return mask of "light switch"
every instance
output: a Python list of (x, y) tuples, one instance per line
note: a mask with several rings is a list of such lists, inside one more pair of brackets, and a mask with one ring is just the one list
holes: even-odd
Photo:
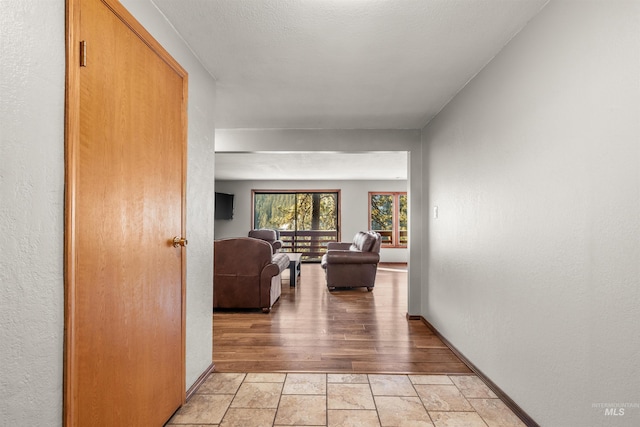
[(438, 206), (435, 206), (433, 209), (433, 213), (434, 219), (438, 219)]

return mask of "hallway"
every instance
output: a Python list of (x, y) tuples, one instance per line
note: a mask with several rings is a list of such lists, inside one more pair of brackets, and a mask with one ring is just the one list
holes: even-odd
[(186, 404), (176, 413), (166, 426), (393, 426), (480, 427), (525, 426), (514, 413), (419, 320), (406, 320), (407, 274), (405, 265), (380, 265), (374, 290), (353, 289), (328, 292), (320, 264), (304, 264), (296, 288), (289, 287), (288, 273), (284, 273), (281, 298), (267, 315), (259, 311), (216, 311), (213, 315), (213, 349), (215, 369)]

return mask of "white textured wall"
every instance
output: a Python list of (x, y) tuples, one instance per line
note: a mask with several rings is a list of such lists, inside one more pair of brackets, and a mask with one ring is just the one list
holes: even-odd
[[(423, 211), (429, 218), (428, 281), (423, 291), (423, 313), (459, 350), (543, 426), (640, 426), (640, 408), (626, 408), (623, 416), (605, 416), (604, 410), (592, 406), (601, 403), (640, 404), (640, 155), (640, 1), (561, 1), (552, 1), (424, 130), (426, 182), (428, 194)], [(439, 219), (433, 219), (432, 207), (439, 207)]]
[[(368, 191), (389, 191), (402, 192), (407, 191), (407, 180), (384, 181), (224, 181), (218, 180), (216, 184), (216, 191), (234, 194), (234, 218), (230, 220), (215, 220), (215, 239), (246, 236), (252, 225), (251, 208), (252, 190), (314, 190), (318, 189), (341, 190), (341, 241), (351, 241), (357, 232), (368, 229)], [(408, 258), (407, 248), (381, 248), (381, 262), (407, 262)]]
[(186, 358), (186, 384), (189, 388), (212, 362), (213, 241), (214, 167), (214, 141), (215, 137), (214, 112), (216, 92), (215, 81), (206, 71), (165, 18), (149, 0), (121, 0), (121, 2), (163, 46), (189, 73), (188, 112), (187, 218), (187, 245)]
[(0, 3), (0, 232), (3, 240), (0, 251), (0, 424), (8, 426), (42, 425), (51, 426), (60, 424), (62, 419), (62, 365), (64, 298), (63, 278), (64, 166), (64, 89), (65, 67), (64, 34), (65, 1), (23, 0), (4, 1)]
[(254, 152), (259, 151), (384, 151), (407, 151), (409, 159), (408, 177), (409, 215), (409, 236), (408, 259), (409, 268), (408, 293), (408, 314), (419, 315), (422, 296), (421, 279), (423, 272), (423, 247), (426, 243), (423, 231), (422, 199), (423, 180), (421, 130), (403, 129), (394, 130), (356, 129), (217, 129), (216, 133), (216, 151)]

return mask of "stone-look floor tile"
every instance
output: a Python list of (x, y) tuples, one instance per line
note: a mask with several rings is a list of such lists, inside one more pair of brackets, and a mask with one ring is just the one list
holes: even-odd
[(277, 408), (282, 390), (283, 384), (281, 383), (248, 383), (244, 382), (241, 386), (231, 404), (231, 408)]
[(245, 378), (244, 382), (251, 382), (272, 383), (276, 382), (279, 383), (284, 383), (286, 377), (286, 373), (248, 373)]
[(235, 408), (230, 408), (225, 415), (219, 427), (269, 427), (273, 426), (276, 412), (276, 408), (270, 409), (257, 409)]
[(301, 394), (322, 395), (326, 395), (326, 374), (288, 374), (284, 384), (283, 394)]
[(219, 427), (219, 425), (217, 424), (174, 424), (168, 423), (164, 425), (166, 426), (164, 427)]
[(526, 426), (500, 399), (469, 399), (469, 401), (478, 414), (482, 417), (489, 427), (511, 427)]
[(217, 424), (181, 424), (183, 423), (178, 424), (174, 424), (170, 422), (169, 422), (164, 425), (164, 427), (219, 427), (219, 425)]
[(465, 397), (470, 398), (498, 398), (481, 379), (474, 375), (463, 375), (461, 376), (451, 376), (451, 381), (455, 384)]
[(368, 384), (368, 378), (366, 374), (339, 373), (340, 374), (327, 374), (327, 383), (355, 383)]
[(428, 384), (433, 385), (437, 384), (442, 385), (452, 385), (453, 383), (450, 378), (446, 375), (409, 375), (410, 380), (414, 384)]
[(326, 425), (326, 396), (322, 395), (282, 395), (276, 414), (275, 425), (283, 425), (292, 426), (296, 425), (303, 426), (322, 426)]
[(431, 420), (419, 397), (376, 396), (375, 401), (380, 421), (382, 427), (388, 426), (401, 427), (433, 427)]
[(436, 427), (487, 427), (487, 426), (480, 416), (475, 412), (430, 412), (429, 413)]
[(194, 394), (191, 398), (171, 419), (170, 424), (219, 424), (222, 419), (232, 400), (233, 395)]
[(377, 412), (374, 410), (328, 410), (328, 420), (327, 427), (371, 427), (380, 426)]
[(414, 385), (425, 407), (429, 411), (473, 411), (473, 408), (455, 385)]
[(330, 383), (327, 387), (327, 409), (376, 409), (371, 390), (368, 384), (338, 384)]
[(475, 375), (418, 375), (344, 374), (224, 373), (213, 373), (205, 381), (197, 392), (168, 422), (167, 426), (195, 427), (210, 426), (228, 427), (279, 426), (344, 426), (421, 427), (425, 426), (446, 427), (501, 427), (524, 426), (523, 422)]
[(378, 375), (368, 374), (369, 380), (373, 394), (377, 396), (381, 395), (392, 396), (416, 396), (416, 392), (407, 375)]
[(287, 374), (270, 373), (266, 373), (252, 372), (253, 373), (248, 373), (243, 382), (250, 383), (284, 383), (284, 381), (287, 377)]
[(196, 392), (196, 394), (235, 394), (245, 377), (245, 373), (212, 373), (201, 385)]

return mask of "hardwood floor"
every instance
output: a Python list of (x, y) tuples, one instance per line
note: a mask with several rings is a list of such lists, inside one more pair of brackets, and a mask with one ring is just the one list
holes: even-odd
[(283, 279), (282, 296), (268, 315), (258, 311), (215, 311), (213, 315), (213, 356), (216, 372), (298, 372), (365, 373), (443, 374), (460, 374), (472, 372), (419, 320), (407, 320), (407, 273), (404, 266), (380, 264), (374, 290), (370, 293), (364, 288), (328, 291), (325, 284), (324, 274), (319, 264), (302, 264), (302, 272), (295, 288), (290, 288), (288, 279)]

